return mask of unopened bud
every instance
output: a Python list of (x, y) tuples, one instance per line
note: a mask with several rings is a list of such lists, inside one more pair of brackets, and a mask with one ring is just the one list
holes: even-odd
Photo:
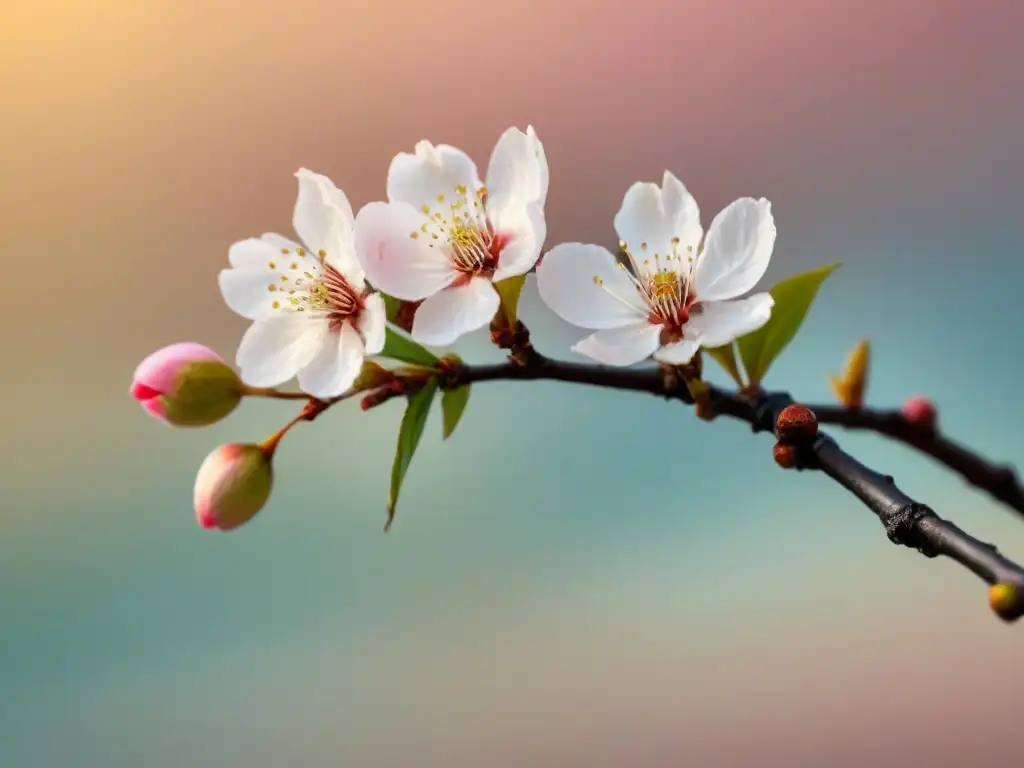
[(773, 456), (776, 463), (781, 467), (787, 469), (794, 468), (798, 462), (798, 449), (792, 444), (780, 441), (776, 443), (773, 449)]
[(268, 449), (259, 445), (235, 443), (223, 445), (214, 450), (204, 461), (197, 474), (194, 491), (194, 504), (197, 521), (202, 528), (209, 529), (216, 528), (222, 531), (230, 531), (246, 523), (260, 511), (267, 501), (271, 492), (273, 476), (271, 460), (272, 449), (276, 442)]
[(917, 426), (933, 429), (937, 422), (937, 411), (935, 405), (929, 398), (922, 396), (914, 396), (907, 399), (902, 405), (901, 412), (906, 421)]
[(870, 357), (870, 342), (865, 338), (860, 341), (849, 354), (842, 375), (830, 377), (831, 386), (838, 401), (849, 408), (859, 408), (863, 406), (869, 371)]
[(228, 415), (237, 407), (244, 393), (244, 387), (235, 372), (214, 352), (205, 346), (192, 342), (184, 342), (165, 347), (149, 355), (136, 369), (130, 392), (147, 412), (171, 425), (190, 427), (204, 426), (215, 423)]
[(1024, 595), (1020, 586), (1008, 583), (998, 583), (991, 586), (988, 593), (990, 609), (1005, 621), (1014, 621), (1020, 618), (1024, 611)]
[(809, 441), (816, 437), (818, 430), (818, 421), (812, 410), (803, 405), (791, 404), (783, 409), (779, 414), (776, 420), (776, 435), (780, 441), (794, 444)]

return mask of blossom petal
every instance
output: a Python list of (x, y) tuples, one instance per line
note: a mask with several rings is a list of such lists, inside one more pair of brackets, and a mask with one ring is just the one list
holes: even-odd
[[(220, 271), (218, 282), (225, 302), (232, 311), (248, 319), (257, 320), (270, 317), (283, 306), (287, 306), (289, 292), (305, 292), (311, 282), (320, 276), (322, 271), (319, 261), (301, 246), (274, 248), (265, 239), (237, 242), (229, 253), (229, 258), (237, 267)], [(267, 256), (267, 247), (272, 248)]]
[(702, 254), (698, 257), (694, 270), (694, 286), (699, 301), (716, 301), (738, 297), (752, 289), (764, 274), (769, 263), (776, 237), (776, 230), (769, 200), (762, 198), (758, 200), (749, 197), (736, 200), (720, 212), (710, 225)]
[(629, 366), (647, 359), (658, 350), (662, 327), (643, 321), (623, 327), (598, 331), (590, 336), (582, 340), (572, 347), (573, 351), (583, 354), (601, 363), (616, 366)]
[(451, 211), (449, 204), (467, 193), (472, 195), (482, 186), (475, 163), (463, 151), (448, 145), (434, 145), (427, 141), (421, 141), (416, 145), (414, 153), (400, 153), (393, 159), (389, 169), (387, 183), (387, 195), (390, 202), (408, 203), (418, 210), (427, 209), (440, 212), (447, 218)]
[(671, 172), (665, 171), (661, 188), (651, 182), (637, 182), (627, 190), (620, 208), (614, 219), (614, 227), (621, 241), (625, 242), (628, 249), (637, 260), (641, 261), (645, 258), (643, 254), (664, 256), (671, 253), (678, 254), (682, 260), (695, 253), (702, 235), (698, 205), (686, 188)]
[(744, 299), (701, 304), (699, 312), (692, 315), (686, 327), (687, 332), (694, 335), (703, 347), (714, 347), (721, 346), (762, 327), (770, 318), (774, 302), (770, 293), (760, 293)]
[(298, 195), (293, 214), (293, 228), (309, 249), (315, 253), (322, 250), (335, 268), (351, 282), (357, 290), (362, 288), (362, 270), (355, 256), (352, 246), (352, 231), (354, 219), (351, 206), (345, 194), (327, 177), (302, 168), (295, 174), (299, 186)]
[[(612, 254), (601, 246), (577, 243), (566, 243), (556, 246), (547, 253), (536, 270), (538, 290), (543, 301), (563, 320), (575, 326), (591, 329), (607, 329), (624, 327), (645, 319), (648, 313), (637, 288), (626, 270), (620, 267)], [(595, 284), (595, 276), (604, 284)]]
[(252, 238), (235, 243), (227, 250), (227, 259), (232, 268), (222, 270), (216, 279), (225, 302), (230, 310), (254, 321), (271, 316), (285, 303), (284, 292), (301, 290), (321, 272), (319, 261), (303, 247), (277, 234), (268, 233), (259, 238)]
[(258, 238), (251, 238), (237, 242), (230, 246), (228, 254), (229, 263), (232, 267), (261, 269), (274, 268), (269, 266), (271, 262), (278, 263), (282, 256), (297, 254), (304, 249), (298, 244), (282, 236), (271, 233), (267, 233)]
[(152, 416), (166, 423), (167, 421), (167, 413), (165, 400), (163, 396), (156, 396), (141, 402), (141, 404), (144, 410)]
[(321, 248), (329, 250), (337, 238), (350, 236), (354, 218), (352, 208), (345, 194), (326, 176), (302, 168), (294, 174), (298, 180), (298, 195), (293, 214), (293, 225), (297, 234), (309, 248), (315, 251)]
[(411, 301), (421, 300), (447, 287), (456, 278), (456, 273), (446, 252), (442, 246), (430, 247), (435, 242), (421, 232), (421, 226), (429, 220), (407, 203), (390, 203), (376, 202), (364, 206), (356, 216), (354, 231), (355, 247), (369, 282), (376, 288), (396, 298)]
[(303, 248), (303, 246), (290, 239), (275, 233), (265, 233), (260, 237), (264, 241), (278, 249), (280, 253), (291, 252), (295, 252)]
[(363, 336), (366, 355), (375, 355), (381, 352), (385, 343), (386, 320), (386, 309), (383, 299), (379, 293), (373, 293), (366, 298), (364, 308), (359, 318), (358, 330)]
[(672, 365), (684, 365), (690, 362), (697, 351), (700, 345), (697, 341), (687, 338), (682, 339), (682, 340), (668, 344), (660, 348), (653, 356), (656, 361)]
[(261, 238), (249, 238), (232, 244), (228, 251), (228, 258), (231, 266), (237, 268), (266, 268), (269, 262), (276, 259), (278, 251), (274, 245)]
[(537, 156), (539, 176), (539, 196), (536, 202), (542, 207), (545, 205), (549, 186), (549, 169), (545, 151), (543, 145), (538, 138), (532, 124), (526, 129), (527, 136), (533, 139), (535, 143), (535, 151)]
[(499, 307), (500, 299), (490, 280), (483, 278), (474, 278), (464, 286), (448, 288), (425, 300), (416, 310), (411, 335), (419, 343), (434, 346), (447, 346), (463, 335), (487, 325), (493, 318)]
[(347, 322), (342, 324), (339, 332), (326, 334), (318, 354), (305, 366), (298, 371), (298, 379), (300, 388), (309, 395), (321, 399), (331, 398), (341, 394), (352, 386), (361, 369), (365, 354), (364, 342), (356, 330)]
[(538, 203), (532, 203), (519, 211), (519, 219), (515, 221), (506, 218), (503, 226), (496, 225), (498, 234), (508, 237), (508, 242), (498, 255), (498, 264), (492, 279), (498, 281), (514, 276), (524, 274), (533, 268), (540, 256), (546, 236), (546, 222), (543, 210)]
[(517, 218), (524, 207), (535, 202), (542, 210), (546, 200), (548, 181), (548, 171), (546, 158), (542, 145), (531, 127), (525, 132), (513, 127), (505, 131), (499, 139), (493, 151), (487, 172), (486, 185), (488, 192), (486, 204), (489, 218), (497, 227), (501, 228), (500, 220), (509, 214)]
[(326, 331), (326, 324), (317, 322), (297, 313), (258, 321), (252, 324), (243, 336), (236, 357), (241, 379), (248, 385), (260, 387), (277, 386), (290, 380), (302, 368), (308, 364), (319, 351)]
[(225, 302), (230, 310), (247, 319), (260, 320), (272, 316), (281, 304), (282, 293), (279, 289), (279, 273), (268, 269), (223, 269), (218, 276), (218, 283)]

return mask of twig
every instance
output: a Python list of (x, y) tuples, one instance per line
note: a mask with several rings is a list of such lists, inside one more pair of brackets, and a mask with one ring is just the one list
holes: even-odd
[[(908, 422), (898, 413), (808, 404), (820, 423), (875, 432), (903, 443), (929, 456), (960, 475), (969, 483), (985, 491), (1024, 517), (1024, 489), (1011, 468), (993, 464), (977, 454), (943, 436), (939, 431), (916, 427)], [(637, 391), (693, 403), (686, 388), (666, 389), (664, 375), (657, 369), (621, 369), (542, 358), (537, 364), (526, 367), (503, 364), (472, 366), (463, 374), (469, 376), (471, 381), (541, 379), (585, 384), (599, 387)], [(750, 401), (736, 394), (708, 385), (714, 413), (749, 421), (746, 409)]]
[[(900, 441), (932, 457), (1019, 512), (1024, 513), (1024, 492), (1011, 468), (992, 465), (983, 458), (940, 435), (934, 428), (911, 425), (899, 413), (819, 406), (800, 406), (802, 424), (813, 424), (813, 432), (802, 444), (791, 444), (782, 438), (775, 448), (776, 461), (785, 466), (820, 470), (857, 496), (880, 519), (891, 542), (911, 548), (930, 558), (945, 556), (962, 565), (990, 584), (989, 603), (996, 615), (1009, 623), (1024, 616), (1024, 568), (1002, 556), (994, 546), (980, 541), (937, 515), (932, 509), (902, 493), (891, 477), (870, 469), (842, 450), (832, 438), (816, 430), (819, 422), (876, 432)], [(507, 363), (469, 366), (450, 359), (440, 383), (442, 390), (489, 381), (549, 380), (646, 393), (695, 405), (691, 386), (672, 369), (633, 369), (551, 360), (532, 347), (526, 327), (520, 323), (503, 334), (493, 333), (495, 343), (511, 352)], [(754, 432), (776, 432), (780, 414), (794, 403), (786, 392), (733, 393), (711, 385), (701, 385), (701, 404), (705, 420), (724, 415), (748, 423)], [(357, 395), (359, 390), (351, 390), (326, 402), (311, 399), (297, 420), (311, 420), (336, 403)], [(406, 387), (387, 385), (367, 394), (362, 407), (373, 407), (382, 396), (403, 393)], [(297, 399), (302, 396), (267, 390), (263, 396)]]
[(989, 462), (962, 445), (942, 435), (938, 430), (910, 423), (897, 411), (882, 411), (866, 409), (853, 409), (824, 405), (811, 407), (821, 423), (833, 424), (851, 429), (872, 431), (903, 443), (931, 457), (963, 477), (969, 483), (985, 491), (996, 499), (1024, 515), (1024, 490), (1013, 468)]
[[(853, 493), (880, 518), (892, 543), (913, 548), (928, 557), (945, 556), (964, 566), (991, 585), (990, 603), (999, 616), (1009, 622), (1024, 616), (1024, 569), (1001, 555), (994, 546), (979, 541), (901, 492), (891, 477), (876, 473), (842, 450), (830, 436), (818, 433), (807, 447), (801, 469), (819, 469)], [(624, 369), (552, 360), (534, 352), (527, 361), (515, 360), (503, 364), (463, 366), (448, 375), (445, 388), (486, 381), (551, 380), (648, 393), (693, 404), (689, 389), (657, 369)], [(1011, 470), (1008, 487), (1005, 469), (992, 467), (985, 460), (933, 433), (929, 438), (900, 426), (889, 416), (860, 411), (855, 414), (823, 406), (817, 420), (862, 429), (871, 429), (902, 441), (939, 460), (1012, 507), (1024, 511), (1014, 501), (1021, 492)], [(712, 416), (728, 416), (750, 424), (754, 432), (773, 432), (780, 412), (794, 401), (787, 393), (763, 393), (751, 398), (711, 386), (707, 387)], [(820, 409), (808, 406), (816, 414)]]
[(309, 395), (301, 392), (288, 392), (269, 387), (254, 387), (243, 385), (243, 392), (246, 396), (253, 397), (260, 397), (272, 399), (291, 400), (310, 400)]

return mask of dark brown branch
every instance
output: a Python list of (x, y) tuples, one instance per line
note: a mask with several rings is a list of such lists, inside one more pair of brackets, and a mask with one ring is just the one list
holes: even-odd
[(1023, 584), (1021, 568), (998, 553), (995, 547), (975, 539), (950, 522), (940, 518), (928, 507), (918, 503), (901, 492), (894, 484), (891, 477), (878, 474), (841, 450), (834, 440), (822, 434), (814, 446), (814, 450), (819, 468), (849, 490), (877, 513), (885, 526), (889, 538), (895, 543), (914, 548), (929, 557), (944, 555), (962, 564), (988, 583), (1010, 583)]
[[(891, 477), (874, 472), (843, 451), (831, 437), (820, 433), (807, 448), (800, 468), (819, 469), (852, 492), (879, 517), (891, 542), (918, 550), (927, 557), (945, 556), (964, 566), (991, 585), (1009, 585), (993, 588), (991, 601), (999, 616), (1009, 622), (1024, 616), (1024, 569), (1001, 555), (995, 547), (975, 539), (900, 491)], [(465, 366), (453, 371), (444, 386), (499, 380), (551, 380), (648, 393), (692, 404), (693, 399), (687, 387), (675, 377), (667, 376), (659, 369), (623, 369), (551, 360), (535, 352), (527, 361), (513, 360), (505, 364)], [(939, 460), (975, 484), (1021, 512), (1021, 490), (1011, 470), (990, 466), (985, 460), (932, 432), (930, 438), (893, 420), (893, 415), (810, 406), (821, 422), (872, 430), (902, 441)], [(764, 393), (752, 398), (709, 386), (710, 405), (713, 416), (728, 416), (750, 424), (754, 432), (772, 432), (781, 410), (793, 402), (787, 393)]]
[(990, 463), (969, 449), (944, 436), (938, 430), (910, 423), (897, 411), (881, 411), (866, 409), (853, 409), (831, 406), (811, 406), (821, 423), (833, 424), (851, 429), (872, 431), (903, 443), (931, 457), (963, 477), (969, 483), (981, 489), (1019, 513), (1024, 514), (1024, 490), (1013, 468)]
[[(903, 443), (936, 460), (963, 477), (968, 483), (977, 487), (1024, 516), (1024, 489), (1012, 468), (993, 464), (979, 455), (942, 435), (940, 431), (916, 426), (906, 421), (899, 412), (879, 411), (810, 404), (809, 408), (816, 414), (820, 423), (874, 432)], [(686, 388), (666, 389), (663, 373), (656, 369), (621, 369), (559, 361), (543, 358), (537, 366), (514, 367), (508, 364), (473, 366), (470, 374), (473, 381), (543, 379), (585, 384), (600, 387), (644, 392), (689, 403), (692, 401)], [(714, 412), (748, 421), (743, 405), (749, 401), (733, 393), (711, 386), (710, 393)]]

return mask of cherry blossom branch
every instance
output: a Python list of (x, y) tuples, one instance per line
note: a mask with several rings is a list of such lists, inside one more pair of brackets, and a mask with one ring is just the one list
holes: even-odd
[(310, 399), (302, 394), (269, 389), (252, 392), (267, 397), (309, 400), (302, 413), (284, 428), (285, 432), (300, 420), (311, 421), (336, 403), (361, 394), (363, 410), (415, 393), (432, 376), (437, 376), (441, 390), (454, 390), (469, 384), (497, 381), (550, 380), (652, 394), (696, 406), (700, 418), (710, 420), (723, 415), (748, 423), (754, 432), (775, 432), (779, 439), (774, 451), (776, 463), (786, 468), (821, 470), (855, 495), (880, 519), (891, 542), (914, 549), (930, 559), (942, 555), (966, 567), (990, 585), (989, 602), (996, 614), (1009, 623), (1024, 616), (1024, 568), (1001, 555), (994, 546), (978, 540), (901, 491), (890, 476), (873, 471), (842, 450), (831, 436), (818, 432), (818, 422), (873, 431), (902, 442), (930, 456), (1018, 511), (1024, 511), (1024, 496), (1012, 468), (995, 466), (967, 449), (942, 436), (932, 424), (913, 424), (900, 413), (830, 406), (797, 406), (787, 392), (734, 393), (702, 382), (695, 390), (687, 372), (668, 367), (645, 369), (618, 368), (554, 360), (542, 355), (532, 346), (527, 328), (519, 321), (512, 328), (492, 328), (493, 342), (510, 352), (507, 363), (469, 366), (452, 357), (442, 358), (436, 370), (414, 369), (403, 374), (379, 369), (377, 386), (369, 390), (355, 388), (329, 400)]
[[(331, 355), (299, 371), (282, 359), (256, 360), (258, 343), (238, 353), (284, 382), (297, 374), (301, 387), (314, 395), (245, 385), (246, 371), (236, 373), (214, 351), (190, 341), (171, 345), (148, 356), (135, 371), (130, 393), (148, 413), (175, 427), (205, 427), (229, 415), (246, 396), (305, 402), (300, 413), (264, 442), (223, 444), (207, 457), (197, 475), (193, 501), (200, 526), (228, 531), (248, 522), (266, 503), (272, 488), (274, 451), (283, 437), (301, 421), (311, 421), (337, 403), (359, 395), (363, 411), (400, 397), (408, 401), (398, 435), (387, 507), (389, 528), (402, 484), (439, 391), (444, 438), (455, 430), (470, 398), (470, 384), (498, 380), (554, 380), (649, 393), (691, 404), (700, 420), (728, 416), (748, 423), (755, 432), (776, 432), (775, 459), (784, 468), (821, 470), (853, 493), (878, 516), (892, 542), (961, 563), (990, 584), (990, 605), (1007, 622), (1024, 615), (1024, 570), (901, 492), (890, 478), (866, 468), (818, 430), (818, 420), (885, 434), (929, 455), (1024, 515), (1024, 491), (1011, 468), (992, 465), (937, 433), (929, 403), (904, 404), (904, 415), (859, 410), (866, 382), (867, 341), (860, 346), (849, 372), (832, 381), (847, 409), (797, 407), (788, 394), (758, 389), (765, 373), (798, 330), (823, 281), (839, 266), (832, 264), (792, 276), (763, 292), (737, 300), (766, 271), (777, 233), (769, 200), (740, 197), (717, 214), (704, 234), (697, 204), (678, 178), (666, 169), (660, 185), (641, 181), (630, 187), (612, 224), (623, 240), (611, 251), (592, 245), (561, 243), (537, 259), (529, 249), (544, 241), (543, 210), (550, 181), (545, 152), (532, 127), (503, 132), (490, 159), (501, 186), (489, 197), (470, 158), (452, 146), (418, 142), (414, 154), (402, 153), (398, 198), (423, 204), (416, 215), (406, 202), (371, 202), (355, 212), (343, 192), (328, 178), (304, 168), (295, 173), (300, 187), (291, 219), (300, 243), (271, 233), (233, 243), (218, 281), (227, 306), (255, 323), (250, 329), (269, 344), (286, 342)], [(568, 323), (623, 328), (625, 305), (645, 341), (640, 347), (596, 336), (589, 343), (623, 354), (622, 361), (650, 358), (657, 341), (655, 358), (685, 360), (688, 364), (648, 370), (624, 370), (550, 360), (533, 348), (527, 328), (516, 318), (525, 274), (511, 275), (528, 257), (535, 262), (538, 292), (546, 304)], [(440, 357), (422, 346), (423, 339), (453, 340), (478, 326), (495, 293), (499, 302), (489, 324), (493, 343), (509, 353), (503, 365), (468, 366), (452, 354)], [(704, 383), (694, 341), (734, 340), (707, 351), (734, 377), (741, 391), (731, 392)], [(417, 316), (419, 301), (399, 301), (398, 296), (438, 297), (439, 283), (409, 265), (416, 259), (446, 271), (449, 289), (473, 283)], [(392, 371), (367, 358), (377, 356), (407, 365)], [(353, 331), (363, 339), (358, 345), (345, 340)], [(747, 375), (739, 376), (736, 352)]]
[(821, 423), (834, 424), (848, 429), (872, 431), (907, 445), (927, 455), (963, 477), (970, 484), (982, 490), (1024, 516), (1024, 489), (1013, 467), (991, 463), (969, 449), (945, 436), (937, 428), (911, 423), (898, 411), (889, 411), (821, 405), (811, 407)]
[[(871, 431), (903, 443), (932, 458), (963, 477), (968, 483), (984, 491), (1024, 516), (1024, 489), (1012, 468), (993, 464), (972, 451), (942, 435), (937, 429), (912, 424), (897, 411), (880, 411), (823, 405), (808, 405), (821, 424), (831, 424), (851, 429)], [(543, 358), (539, 364), (527, 368), (510, 363), (469, 367), (467, 381), (544, 379), (641, 392), (692, 403), (692, 398), (686, 388), (674, 386), (659, 369), (619, 369)], [(708, 385), (713, 413), (750, 422), (748, 398)]]
[[(776, 447), (777, 461), (792, 448), (790, 465), (798, 469), (819, 469), (852, 492), (879, 517), (891, 542), (915, 549), (927, 557), (945, 556), (963, 565), (992, 586), (989, 600), (996, 613), (1006, 621), (1014, 621), (1024, 615), (1024, 568), (1002, 556), (995, 547), (974, 538), (899, 490), (892, 478), (870, 469), (842, 450), (830, 436), (817, 433), (817, 419), (813, 408), (803, 408), (814, 428), (809, 433), (792, 435)], [(488, 381), (552, 380), (647, 393), (692, 404), (694, 400), (689, 388), (670, 371), (659, 369), (622, 369), (548, 359), (533, 350), (526, 361), (515, 358), (504, 364), (454, 366), (446, 372), (441, 384), (444, 389)], [(934, 433), (930, 442), (897, 421), (892, 414), (875, 414), (863, 411), (851, 412), (824, 406), (821, 421), (875, 431), (900, 440), (936, 458), (991, 494), (1006, 493), (1002, 486), (989, 486), (986, 477), (1001, 477), (1001, 469), (991, 467), (981, 458)], [(761, 393), (751, 398), (708, 385), (707, 392), (710, 418), (728, 416), (750, 424), (754, 432), (778, 432), (781, 439), (785, 425), (779, 418), (793, 401), (788, 393)]]

